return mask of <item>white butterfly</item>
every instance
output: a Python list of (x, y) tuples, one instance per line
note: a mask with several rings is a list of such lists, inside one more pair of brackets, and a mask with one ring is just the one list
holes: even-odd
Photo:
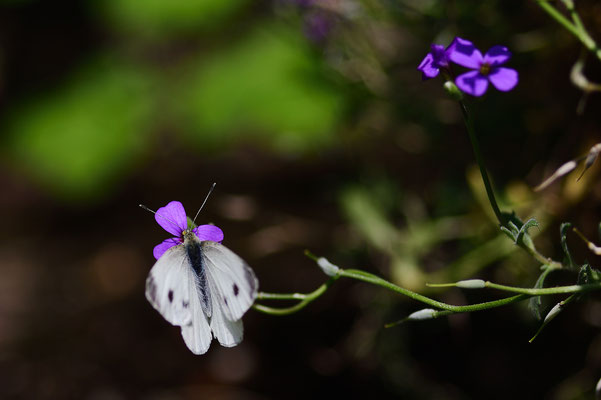
[(232, 347), (242, 342), (243, 334), (242, 316), (250, 308), (257, 296), (258, 282), (254, 273), (244, 260), (220, 243), (223, 239), (223, 232), (218, 227), (211, 225), (202, 225), (189, 230), (185, 210), (180, 202), (173, 201), (155, 212), (155, 219), (164, 229), (177, 236), (166, 240), (154, 248), (154, 255), (158, 260), (152, 268), (146, 282), (146, 297), (156, 310), (170, 323), (181, 327), (182, 335), (187, 346), (194, 354), (204, 354), (208, 349), (213, 338), (217, 339), (222, 346)]

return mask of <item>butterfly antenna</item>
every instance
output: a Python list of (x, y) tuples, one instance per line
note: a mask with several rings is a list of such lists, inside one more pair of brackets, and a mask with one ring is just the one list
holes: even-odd
[(216, 185), (216, 183), (214, 182), (208, 192), (203, 202), (195, 216), (193, 220), (194, 223), (200, 212), (203, 208)]
[(139, 204), (139, 207), (156, 215), (157, 215), (163, 219), (177, 226), (177, 225), (175, 222), (168, 218), (164, 216), (159, 214), (155, 211), (142, 204)]
[(142, 204), (139, 204), (139, 207), (154, 214), (156, 214), (156, 211), (153, 210)]

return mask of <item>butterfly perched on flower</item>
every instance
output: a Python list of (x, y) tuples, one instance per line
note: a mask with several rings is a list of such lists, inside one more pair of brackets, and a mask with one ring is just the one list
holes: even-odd
[(257, 296), (258, 282), (254, 273), (247, 263), (221, 243), (224, 236), (220, 228), (212, 225), (188, 226), (188, 220), (183, 205), (177, 201), (173, 201), (155, 211), (155, 218), (158, 224), (175, 237), (167, 239), (155, 247), (153, 253), (157, 260), (150, 272), (146, 281), (146, 297), (156, 310), (170, 323), (181, 328), (182, 335), (187, 346), (194, 354), (204, 354), (208, 349), (214, 337), (225, 347), (232, 347), (240, 343), (243, 337), (242, 315), (250, 308)]

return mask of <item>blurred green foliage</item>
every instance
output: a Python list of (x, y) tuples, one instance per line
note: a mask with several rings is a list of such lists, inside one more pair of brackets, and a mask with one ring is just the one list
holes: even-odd
[(142, 2), (135, 0), (98, 0), (96, 5), (110, 24), (120, 30), (134, 32), (153, 36), (162, 35), (175, 35), (195, 31), (199, 28), (213, 28), (221, 25), (234, 13), (247, 3), (247, 0), (146, 0)]
[(319, 148), (331, 142), (334, 137), (336, 124), (340, 116), (344, 100), (337, 88), (324, 79), (316, 59), (312, 56), (309, 46), (299, 33), (278, 24), (256, 29), (242, 41), (208, 58), (201, 57), (189, 67), (188, 73), (182, 81), (174, 102), (188, 123), (189, 133), (201, 147), (229, 144), (242, 138), (248, 142), (260, 140), (271, 146), (274, 150), (293, 153)]
[(154, 100), (152, 95), (153, 81), (152, 75), (139, 67), (128, 66), (110, 57), (89, 63), (63, 86), (23, 105), (15, 111), (9, 126), (8, 148), (15, 162), (43, 185), (58, 195), (76, 199), (85, 199), (100, 195), (109, 183), (122, 176), (138, 159), (145, 147), (147, 132), (150, 126)]
[[(192, 144), (204, 154), (216, 148), (224, 149), (242, 142), (288, 154), (315, 150), (332, 143), (345, 101), (342, 92), (325, 75), (318, 57), (297, 28), (272, 23), (258, 28), (251, 27), (249, 33), (213, 51), (194, 48), (166, 69), (148, 60), (141, 60), (122, 50), (112, 51), (100, 50), (100, 56), (84, 61), (62, 82), (48, 84), (51, 90), (39, 89), (9, 110), (7, 150), (16, 167), (22, 169), (57, 196), (74, 201), (89, 201), (111, 191), (111, 183), (125, 179), (148, 146), (149, 139), (167, 125), (167, 135), (174, 137), (182, 131)], [(185, 9), (193, 6), (188, 2), (149, 2), (138, 8), (148, 26), (159, 29), (150, 19), (157, 16), (156, 24), (193, 25), (201, 22), (193, 19), (196, 14), (209, 18), (204, 6), (219, 9), (215, 2), (198, 2), (203, 5), (192, 15)], [(134, 7), (128, 2), (111, 2), (114, 7)], [(151, 39), (140, 47), (148, 46), (154, 46)], [(163, 102), (166, 92), (170, 101)]]

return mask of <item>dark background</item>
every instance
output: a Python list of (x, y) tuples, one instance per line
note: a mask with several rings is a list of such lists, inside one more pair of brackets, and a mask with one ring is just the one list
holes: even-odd
[[(562, 260), (558, 224), (569, 220), (590, 238), (598, 242), (600, 187), (596, 165), (578, 182), (577, 172), (539, 194), (531, 190), (563, 163), (587, 152), (600, 136), (599, 95), (586, 97), (569, 82), (569, 70), (580, 54), (580, 44), (531, 1), (430, 1), (350, 0), (326, 1), (174, 0), (10, 1), (0, 5), (0, 217), (0, 398), (170, 399), (391, 398), (424, 399), (513, 398), (590, 399), (601, 373), (601, 303), (595, 294), (567, 307), (532, 344), (528, 342), (540, 324), (523, 304), (387, 329), (383, 326), (424, 306), (369, 284), (340, 279), (324, 296), (299, 313), (285, 317), (267, 316), (252, 310), (245, 315), (245, 339), (237, 348), (225, 349), (214, 342), (207, 355), (195, 356), (186, 349), (178, 329), (169, 325), (144, 299), (144, 280), (153, 263), (152, 248), (168, 236), (138, 204), (155, 209), (178, 199), (193, 215), (213, 181), (217, 187), (199, 218), (199, 223), (213, 222), (225, 231), (225, 244), (252, 264), (264, 292), (309, 292), (327, 278), (303, 252), (306, 248), (344, 268), (363, 268), (407, 287), (454, 305), (498, 299), (498, 291), (428, 290), (424, 284), (477, 277), (516, 286), (534, 286), (540, 267), (499, 233), (481, 183), (457, 105), (446, 97), (438, 80), (423, 82), (416, 68), (433, 42), (447, 45), (455, 35), (472, 40), (481, 50), (503, 43), (515, 54), (508, 65), (520, 71), (520, 84), (509, 94), (490, 89), (484, 98), (470, 99), (483, 151), (504, 210), (514, 209), (523, 220), (535, 216), (542, 226), (532, 231), (543, 254)], [(593, 0), (577, 3), (592, 36), (599, 38), (601, 6)], [(577, 262), (600, 262), (571, 232), (567, 240)], [(574, 273), (553, 274), (547, 285), (575, 283)], [(585, 72), (593, 80), (601, 80), (598, 61), (589, 58)], [(563, 297), (554, 297), (545, 303), (546, 310)]]

